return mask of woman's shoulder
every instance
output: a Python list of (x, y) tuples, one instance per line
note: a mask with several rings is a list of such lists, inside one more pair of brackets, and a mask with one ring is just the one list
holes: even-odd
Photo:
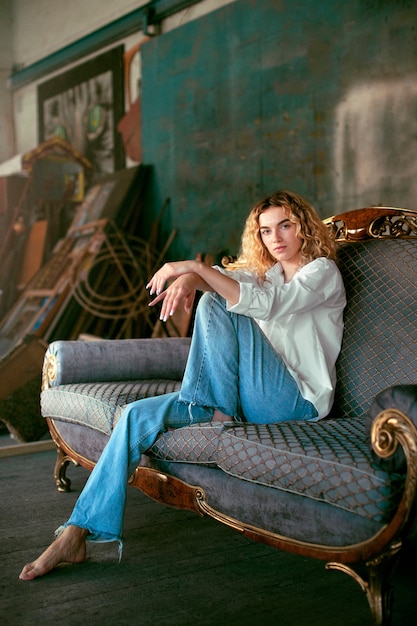
[(337, 273), (339, 272), (338, 267), (335, 261), (326, 257), (318, 257), (303, 266), (300, 270), (302, 272), (329, 271), (327, 272)]
[(329, 286), (333, 285), (336, 290), (343, 291), (343, 279), (339, 269), (335, 261), (326, 257), (319, 257), (308, 263), (301, 268), (298, 274), (300, 280), (314, 283), (315, 284), (321, 284)]

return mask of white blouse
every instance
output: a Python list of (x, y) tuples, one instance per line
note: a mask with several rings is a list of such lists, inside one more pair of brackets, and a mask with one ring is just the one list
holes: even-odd
[(336, 380), (336, 361), (340, 351), (343, 332), (343, 311), (346, 304), (346, 297), (342, 277), (334, 261), (321, 257), (303, 266), (288, 283), (285, 283), (281, 265), (277, 263), (267, 271), (265, 283), (261, 283), (253, 273), (243, 270), (229, 271), (219, 268), (240, 283), (240, 298), (238, 303), (232, 306), (228, 306), (228, 310), (254, 318), (274, 348), (282, 357), (289, 371), (296, 381), (303, 397), (311, 402), (318, 411), (318, 420), (328, 415), (333, 403)]

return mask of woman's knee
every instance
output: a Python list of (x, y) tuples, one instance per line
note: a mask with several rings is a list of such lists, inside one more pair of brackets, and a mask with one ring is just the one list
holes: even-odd
[(210, 314), (213, 312), (217, 312), (217, 314), (223, 313), (227, 313), (226, 300), (216, 292), (205, 292), (201, 297), (199, 301), (197, 310), (202, 314)]

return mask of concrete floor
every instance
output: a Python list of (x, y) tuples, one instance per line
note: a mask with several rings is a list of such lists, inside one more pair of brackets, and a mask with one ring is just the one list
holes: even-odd
[[(50, 543), (53, 530), (66, 520), (88, 474), (83, 468), (69, 467), (68, 475), (72, 480), (73, 492), (66, 494), (57, 493), (53, 480), (54, 450), (19, 456), (0, 457), (1, 522), (0, 527), (0, 624), (26, 626), (36, 625), (93, 626), (103, 624), (153, 626), (258, 626), (370, 626), (372, 622), (365, 597), (357, 584), (341, 573), (326, 571), (322, 562), (280, 552), (246, 539), (210, 519), (202, 519), (191, 513), (172, 509), (153, 502), (137, 490), (129, 489), (125, 525), (125, 542), (123, 558), (119, 565), (115, 544), (96, 545), (91, 547), (87, 561), (80, 565), (64, 565), (45, 577), (31, 582), (18, 581), (18, 575), (23, 564), (35, 558)], [(417, 612), (415, 555), (408, 553), (396, 572), (393, 626), (416, 626)]]

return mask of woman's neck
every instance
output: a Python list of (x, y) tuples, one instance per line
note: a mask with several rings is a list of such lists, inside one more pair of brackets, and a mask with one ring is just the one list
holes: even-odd
[(302, 264), (300, 261), (299, 263), (281, 264), (283, 272), (284, 278), (284, 282), (287, 283), (291, 281), (294, 276), (299, 270), (301, 268)]

